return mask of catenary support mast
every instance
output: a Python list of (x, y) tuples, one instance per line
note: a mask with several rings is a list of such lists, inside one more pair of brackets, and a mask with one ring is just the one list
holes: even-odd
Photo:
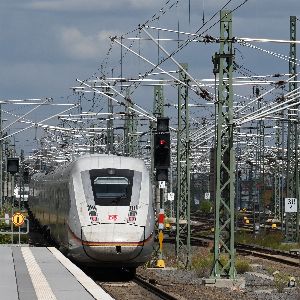
[[(178, 90), (178, 121), (177, 144), (177, 193), (176, 216), (176, 260), (187, 268), (190, 267), (191, 250), (190, 239), (190, 151), (189, 128), (189, 119), (188, 96), (188, 84), (189, 80), (186, 73), (181, 69), (179, 72), (179, 80), (185, 83), (187, 85), (179, 85)], [(188, 65), (186, 64), (181, 64), (182, 68), (187, 71)]]
[[(233, 131), (234, 127), (233, 120), (233, 90), (232, 86), (233, 58), (232, 17), (231, 12), (227, 11), (220, 11), (220, 52), (216, 53), (213, 59), (214, 63), (214, 72), (219, 73), (219, 80), (217, 106), (217, 119), (216, 158), (216, 186), (215, 209), (214, 244), (214, 263), (211, 278), (218, 278), (223, 277), (232, 279), (236, 277), (235, 264), (234, 231), (234, 198), (235, 200), (234, 176), (235, 168), (233, 142)], [(227, 264), (223, 265), (220, 259), (221, 252), (225, 253), (228, 258)]]
[[(286, 176), (287, 180), (287, 198), (297, 198), (299, 206), (299, 179), (298, 156), (298, 125), (299, 121), (298, 110), (298, 106), (288, 110), (288, 122), (287, 145), (287, 172)], [(299, 238), (299, 213), (293, 212), (286, 212), (286, 219), (285, 236), (287, 242), (296, 242)], [(289, 73), (291, 77), (295, 77), (289, 83), (289, 92), (292, 93), (297, 89), (297, 80), (296, 57), (296, 43), (290, 43), (289, 66)], [(296, 17), (291, 15), (290, 20), (290, 41), (296, 41)]]

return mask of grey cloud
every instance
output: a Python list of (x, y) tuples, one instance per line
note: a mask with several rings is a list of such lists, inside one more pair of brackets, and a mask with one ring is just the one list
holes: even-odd
[(104, 30), (94, 33), (85, 33), (81, 32), (78, 28), (74, 27), (65, 27), (61, 29), (60, 38), (61, 46), (64, 52), (69, 58), (78, 59), (92, 59), (94, 60), (104, 56), (107, 51), (109, 43), (109, 37), (116, 35), (116, 32), (112, 32)]
[(33, 9), (39, 10), (54, 11), (95, 11), (93, 10), (104, 11), (119, 10), (124, 8), (137, 9), (143, 9), (152, 8), (158, 7), (159, 1), (135, 0), (124, 0), (110, 1), (88, 0), (83, 1), (81, 0), (47, 0), (45, 1), (33, 1), (27, 4), (26, 3), (26, 7)]

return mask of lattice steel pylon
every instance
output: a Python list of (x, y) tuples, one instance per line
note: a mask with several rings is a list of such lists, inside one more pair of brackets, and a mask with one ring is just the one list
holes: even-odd
[[(264, 174), (265, 169), (264, 164), (264, 137), (264, 123), (263, 119), (258, 119), (257, 130), (257, 137), (256, 160), (256, 178), (257, 182), (256, 183), (256, 187), (258, 191), (258, 216), (257, 220), (259, 224), (258, 231), (261, 223), (264, 223), (265, 215), (264, 194), (265, 186), (264, 188), (265, 182)], [(260, 93), (258, 87), (255, 90), (255, 97), (257, 98), (258, 106), (259, 111), (262, 107), (262, 98), (259, 98)], [(253, 214), (257, 213), (256, 212), (256, 208), (254, 204), (254, 209)], [(255, 222), (254, 225), (254, 230), (255, 228)], [(253, 218), (256, 220), (256, 217)]]
[[(2, 211), (3, 203), (3, 195), (4, 197), (3, 188), (3, 140), (1, 139), (0, 142), (0, 208)], [(3, 135), (2, 128), (2, 118), (1, 103), (0, 105), (0, 139)]]
[(137, 127), (138, 123), (136, 115), (131, 108), (133, 107), (133, 103), (130, 97), (130, 89), (128, 88), (127, 87), (126, 92), (125, 110), (124, 139), (124, 149), (125, 155), (131, 156), (135, 157), (137, 155), (138, 145)]
[[(287, 189), (286, 193), (288, 198), (297, 198), (299, 203), (299, 189), (298, 144), (298, 122), (299, 124), (298, 106), (288, 110), (288, 123), (287, 146)], [(297, 219), (297, 213), (287, 212), (286, 215), (285, 238), (287, 242), (296, 242), (299, 238), (299, 215)], [(289, 72), (291, 79), (289, 83), (289, 91), (291, 97), (297, 88), (297, 81), (296, 56), (296, 43), (290, 43), (290, 47)], [(291, 15), (290, 20), (290, 41), (296, 41), (296, 17)], [(299, 204), (298, 205), (298, 213), (299, 211)], [(296, 103), (297, 99), (294, 100)]]
[[(189, 78), (186, 73), (181, 69), (179, 72), (179, 80), (185, 83), (185, 85), (179, 83), (178, 90), (178, 121), (177, 144), (177, 187), (176, 220), (176, 259), (179, 264), (183, 264), (186, 268), (190, 267), (191, 260), (190, 229), (190, 154), (189, 125), (188, 89)], [(186, 64), (181, 64), (182, 68), (187, 71), (188, 65)]]
[[(154, 94), (153, 111), (153, 115), (157, 117), (163, 117), (164, 115), (164, 93), (162, 84), (157, 86), (154, 86)], [(155, 120), (150, 122), (151, 142), (151, 181), (153, 186), (155, 184), (154, 175), (154, 159), (153, 154), (154, 156), (154, 149), (153, 151), (154, 145), (154, 131), (156, 131), (156, 124)]]
[(163, 85), (156, 85), (158, 86), (154, 86), (154, 97), (153, 110), (153, 114), (157, 116), (163, 117), (164, 115), (164, 96)]
[[(282, 149), (282, 132), (281, 121), (279, 120), (277, 121), (276, 122), (276, 129), (275, 133), (276, 139), (275, 138), (276, 156), (275, 164), (274, 185), (274, 210), (275, 218), (279, 219), (280, 221), (282, 218), (282, 206), (281, 202), (282, 196), (281, 198), (282, 185), (281, 166), (279, 163), (280, 158), (284, 157), (283, 156)], [(281, 159), (281, 164), (282, 162), (283, 164), (282, 159)]]
[[(234, 180), (235, 164), (233, 144), (233, 90), (232, 86), (233, 60), (234, 56), (233, 52), (232, 23), (232, 16), (230, 11), (220, 11), (220, 52), (216, 53), (213, 59), (214, 65), (214, 72), (219, 72), (219, 80), (217, 106), (217, 115), (216, 162), (216, 186), (215, 209), (214, 244), (214, 258), (213, 269), (211, 275), (212, 278), (218, 278), (223, 277), (232, 279), (236, 278), (235, 261), (234, 234), (234, 205), (235, 193)], [(227, 262), (223, 266), (220, 257), (222, 251), (228, 258)]]
[[(108, 109), (107, 128), (107, 153), (113, 153), (114, 151), (114, 131), (113, 112), (113, 108), (112, 99), (110, 98), (108, 98)], [(106, 91), (107, 94), (110, 95), (110, 88), (107, 88)]]

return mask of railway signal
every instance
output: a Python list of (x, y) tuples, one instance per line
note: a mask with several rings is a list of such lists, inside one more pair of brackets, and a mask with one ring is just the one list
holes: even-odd
[(168, 169), (170, 166), (170, 141), (169, 122), (169, 118), (165, 117), (157, 117), (157, 130), (154, 136), (154, 168), (156, 168), (156, 181), (168, 181)]
[(10, 174), (15, 174), (19, 172), (19, 158), (7, 158), (7, 172), (12, 173)]
[(168, 132), (158, 132), (158, 130), (155, 134), (154, 141), (155, 146), (154, 153), (154, 166), (155, 168), (166, 169), (170, 167), (170, 133)]

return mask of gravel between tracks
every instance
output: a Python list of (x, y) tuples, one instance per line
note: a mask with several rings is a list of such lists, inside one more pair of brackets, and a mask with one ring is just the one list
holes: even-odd
[[(157, 286), (170, 293), (182, 300), (187, 299), (192, 300), (196, 299), (215, 300), (249, 299), (258, 300), (300, 300), (300, 290), (299, 285), (293, 288), (289, 288), (286, 283), (289, 276), (294, 276), (300, 283), (300, 268), (284, 265), (280, 263), (273, 262), (263, 259), (247, 256), (246, 258), (249, 262), (251, 266), (251, 271), (239, 276), (245, 277), (245, 289), (233, 288), (221, 288), (202, 286), (202, 280), (195, 272), (172, 268), (160, 269), (153, 268), (147, 269), (142, 267), (138, 268), (137, 273), (143, 277), (152, 281), (156, 282)], [(171, 256), (166, 255), (166, 266), (172, 265), (172, 261)], [(165, 253), (173, 253), (172, 245), (166, 245)], [(273, 272), (279, 273), (274, 281)], [(192, 251), (201, 251), (198, 246)]]

